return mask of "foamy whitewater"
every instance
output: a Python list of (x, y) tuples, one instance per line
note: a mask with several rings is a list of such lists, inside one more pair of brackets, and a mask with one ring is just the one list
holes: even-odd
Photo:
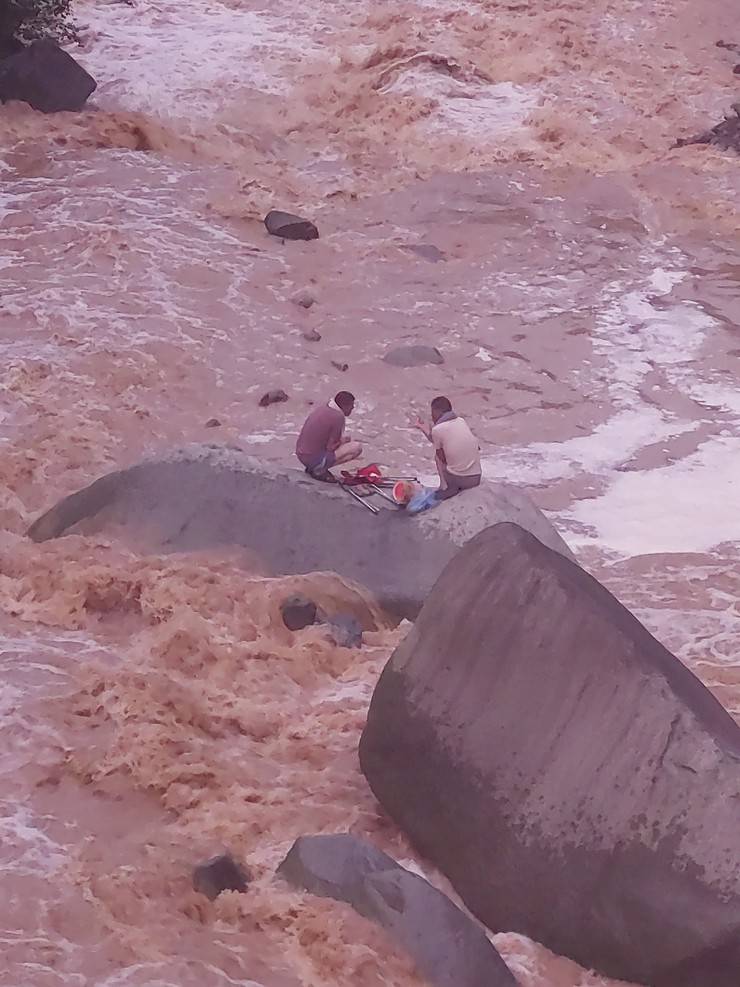
[[(356, 747), (376, 677), (405, 629), (392, 627), (367, 595), (330, 574), (266, 580), (234, 552), (158, 557), (124, 547), (114, 534), (31, 545), (23, 533), (39, 512), (100, 474), (189, 441), (216, 441), (287, 463), (308, 404), (347, 386), (361, 398), (352, 426), (372, 459), (429, 473), (428, 454), (407, 422), (436, 393), (449, 393), (481, 438), (486, 476), (520, 483), (559, 526), (581, 560), (740, 718), (740, 513), (738, 159), (703, 146), (670, 150), (674, 140), (712, 125), (739, 95), (734, 55), (715, 41), (740, 41), (733, 1), (330, 0), (105, 2), (78, 0), (82, 44), (71, 51), (100, 84), (85, 113), (44, 117), (19, 104), (1, 107), (0, 514), (2, 972), (7, 987), (298, 987), (420, 983), (407, 960), (380, 931), (342, 905), (297, 894), (272, 880), (273, 870), (298, 834), (352, 830), (449, 890), (379, 809), (358, 769)], [(317, 627), (292, 635), (279, 620), (280, 600), (298, 590), (363, 615), (375, 628), (361, 652), (335, 648)], [(503, 933), (492, 938), (523, 987), (603, 987), (614, 984), (520, 936)], [(255, 876), (247, 895), (223, 894), (214, 904), (191, 891), (191, 867), (224, 848), (245, 861)], [(260, 219), (272, 207), (293, 209), (317, 221), (322, 239), (305, 245), (269, 239)], [(407, 372), (380, 361), (389, 346), (410, 340), (437, 345), (446, 363)], [(289, 402), (261, 410), (258, 397), (275, 386), (288, 391)], [(309, 310), (291, 301), (302, 290), (316, 298)]]

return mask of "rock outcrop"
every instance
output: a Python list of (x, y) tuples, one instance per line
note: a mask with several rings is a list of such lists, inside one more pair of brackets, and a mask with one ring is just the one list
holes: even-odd
[(408, 871), (378, 849), (348, 834), (299, 837), (277, 873), (295, 886), (315, 894), (346, 902), (362, 915), (377, 922), (412, 956), (419, 970), (429, 982), (437, 987), (516, 987), (516, 980), (481, 928), (446, 896), (421, 877)]
[(392, 657), (377, 684), (360, 746), (361, 767), (379, 801), (425, 855), (446, 874), (472, 911), (494, 931), (515, 930), (610, 976), (659, 987), (737, 987), (740, 975), (740, 728), (705, 687), (591, 576), (514, 524), (499, 524), (480, 533), (448, 564), (411, 631)]
[(45, 113), (81, 110), (96, 87), (94, 78), (66, 52), (50, 40), (39, 40), (0, 62), (0, 101), (5, 102), (13, 100), (27, 103), (35, 109)]
[(439, 574), (458, 549), (482, 529), (501, 520), (514, 520), (555, 549), (568, 554), (568, 548), (552, 526), (521, 491), (504, 484), (484, 484), (445, 503), (415, 519), (386, 504), (375, 517), (340, 488), (314, 481), (297, 469), (272, 468), (233, 449), (207, 445), (181, 450), (167, 459), (155, 460), (106, 476), (60, 502), (30, 527), (29, 536), (38, 542), (75, 530), (100, 531), (113, 522), (121, 538), (127, 535), (151, 551), (180, 551), (239, 545), (249, 550), (270, 574), (281, 575), (323, 570), (336, 572), (369, 588), (385, 608), (399, 616), (415, 616)]

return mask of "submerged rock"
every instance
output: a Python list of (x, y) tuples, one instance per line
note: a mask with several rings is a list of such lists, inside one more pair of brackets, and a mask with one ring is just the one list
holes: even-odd
[(66, 52), (51, 40), (38, 40), (0, 62), (0, 102), (15, 100), (27, 103), (35, 109), (45, 113), (81, 110), (96, 87), (94, 78)]
[(307, 330), (303, 333), (303, 337), (306, 341), (313, 342), (317, 342), (321, 341), (322, 337), (320, 333), (314, 328)]
[(301, 289), (293, 295), (291, 301), (298, 306), (309, 310), (316, 302), (315, 296), (309, 289)]
[(421, 877), (406, 870), (380, 850), (348, 834), (299, 837), (277, 872), (295, 886), (315, 894), (348, 903), (360, 914), (379, 923), (412, 956), (419, 970), (429, 982), (437, 987), (516, 987), (515, 979), (481, 928), (448, 898)]
[(405, 249), (416, 254), (426, 260), (435, 263), (446, 259), (446, 255), (437, 247), (433, 244), (415, 244), (411, 245), (407, 245)]
[(267, 215), (264, 221), (265, 227), (271, 235), (284, 239), (309, 241), (319, 238), (318, 228), (310, 221), (286, 212), (272, 210)]
[(339, 614), (331, 616), (327, 621), (329, 635), (335, 644), (340, 647), (351, 648), (358, 648), (362, 646), (363, 640), (363, 628), (355, 617), (349, 614)]
[(439, 365), (445, 362), (440, 351), (435, 347), (419, 344), (414, 344), (397, 347), (389, 351), (384, 355), (383, 360), (392, 365), (400, 367), (416, 367), (424, 365)]
[(214, 857), (204, 864), (197, 866), (193, 872), (193, 886), (195, 890), (206, 895), (211, 900), (215, 900), (222, 891), (231, 890), (244, 893), (247, 889), (248, 883), (251, 877), (228, 853)]
[(486, 483), (412, 519), (388, 504), (375, 517), (340, 488), (311, 480), (302, 469), (275, 468), (235, 450), (203, 445), (177, 451), (171, 456), (110, 474), (60, 502), (30, 527), (29, 536), (37, 542), (73, 531), (96, 532), (115, 524), (118, 537), (140, 543), (144, 533), (150, 550), (164, 552), (196, 550), (229, 545), (246, 547), (267, 572), (276, 575), (332, 570), (369, 588), (383, 607), (399, 616), (414, 617), (445, 565), (466, 542), (484, 528), (501, 520), (515, 520), (554, 548), (568, 554), (567, 547), (553, 527), (522, 491), (505, 484)]
[(317, 606), (315, 602), (304, 596), (297, 595), (289, 598), (281, 605), (281, 616), (286, 627), (292, 631), (297, 631), (314, 624), (317, 618)]
[(731, 107), (733, 115), (727, 115), (723, 121), (709, 130), (690, 138), (676, 140), (674, 147), (680, 147), (695, 144), (710, 144), (725, 150), (733, 150), (740, 154), (740, 103), (736, 103)]
[(375, 691), (360, 745), (360, 765), (379, 801), (411, 838), (420, 852), (443, 870), (470, 909), (492, 929), (517, 931), (609, 976), (659, 987), (736, 987), (740, 964), (740, 728), (703, 685), (591, 576), (514, 524), (498, 524), (472, 539), (444, 570), (413, 628), (386, 666)]

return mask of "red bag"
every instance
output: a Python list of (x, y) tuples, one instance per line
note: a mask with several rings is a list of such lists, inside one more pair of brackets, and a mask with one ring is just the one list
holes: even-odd
[(341, 472), (342, 478), (342, 482), (347, 485), (377, 484), (381, 482), (383, 478), (379, 465), (373, 463), (358, 469), (353, 473), (343, 470)]

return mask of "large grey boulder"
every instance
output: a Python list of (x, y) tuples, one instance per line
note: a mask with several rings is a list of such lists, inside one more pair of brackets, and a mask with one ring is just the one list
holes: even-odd
[(482, 529), (501, 520), (515, 520), (558, 551), (568, 553), (567, 545), (521, 490), (505, 485), (484, 484), (414, 519), (386, 504), (376, 517), (339, 488), (311, 480), (302, 471), (269, 467), (237, 451), (213, 446), (198, 446), (176, 452), (170, 459), (155, 460), (102, 477), (88, 487), (62, 500), (32, 525), (28, 533), (33, 540), (42, 541), (72, 531), (96, 532), (113, 523), (122, 538), (129, 530), (139, 546), (143, 537), (150, 551), (183, 551), (235, 545), (248, 548), (272, 575), (297, 574), (320, 570), (334, 571), (369, 588), (385, 608), (401, 616), (414, 617), (443, 568), (461, 546)]
[(610, 976), (657, 987), (736, 987), (740, 981), (740, 728), (697, 678), (649, 634), (625, 608), (585, 571), (513, 524), (499, 524), (480, 533), (448, 564), (413, 628), (388, 662), (375, 691), (360, 745), (360, 764), (377, 798), (424, 855), (443, 870), (473, 913), (495, 931), (515, 930)]
[(5, 102), (14, 100), (28, 103), (35, 109), (45, 113), (81, 110), (96, 87), (95, 79), (67, 53), (51, 40), (39, 40), (0, 62), (0, 101)]
[(446, 896), (421, 877), (408, 871), (380, 850), (348, 834), (299, 837), (277, 872), (295, 886), (315, 894), (346, 902), (362, 915), (379, 923), (412, 957), (420, 971), (434, 987), (516, 987), (516, 980), (481, 928)]

